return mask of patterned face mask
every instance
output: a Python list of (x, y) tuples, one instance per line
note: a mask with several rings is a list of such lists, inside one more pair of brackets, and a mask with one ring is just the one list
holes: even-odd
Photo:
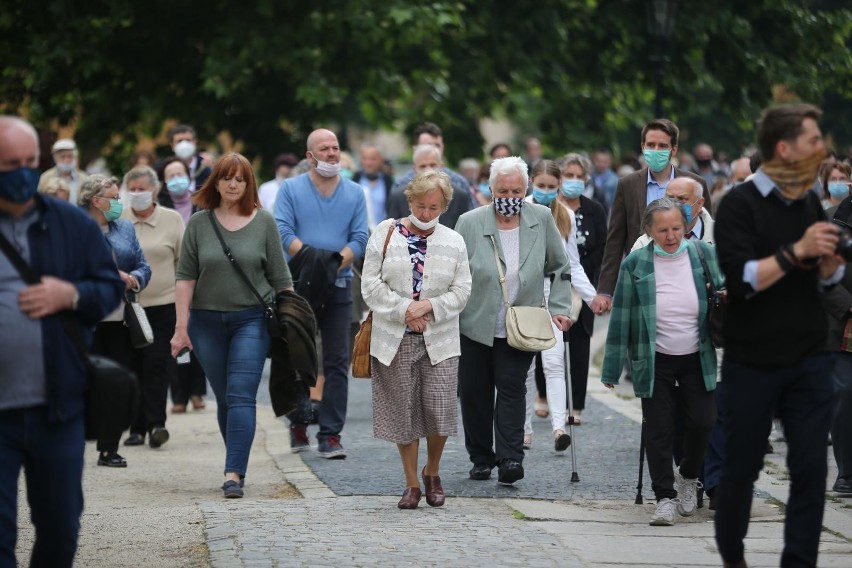
[(524, 202), (524, 197), (510, 198), (499, 198), (495, 197), (493, 201), (497, 213), (505, 217), (512, 217), (520, 213), (522, 207)]

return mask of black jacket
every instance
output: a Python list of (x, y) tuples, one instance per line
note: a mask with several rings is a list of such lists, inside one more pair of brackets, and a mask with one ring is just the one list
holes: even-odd
[(315, 386), (318, 369), (316, 346), (317, 325), (312, 309), (306, 300), (295, 292), (281, 291), (276, 296), (276, 310), (279, 324), (283, 333), (282, 338), (272, 340), (270, 351), (271, 364), (269, 388), (270, 396), (275, 416), (282, 416), (297, 408), (299, 400), (307, 397), (309, 387)]
[(342, 259), (339, 252), (325, 250), (304, 245), (300, 250), (289, 262), (289, 267), (294, 280), (295, 291), (301, 296), (307, 300), (314, 312), (323, 306), (329, 289), (334, 285)]

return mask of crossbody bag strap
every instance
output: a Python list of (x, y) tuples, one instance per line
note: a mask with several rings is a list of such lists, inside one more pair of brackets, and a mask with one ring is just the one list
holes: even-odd
[(260, 304), (265, 310), (270, 310), (269, 306), (255, 288), (236, 260), (233, 256), (222, 235), (214, 218), (214, 214), (213, 210), (208, 210), (208, 216), (209, 220), (226, 256), (231, 264), (240, 276), (246, 285), (252, 292)]
[(507, 292), (505, 286), (505, 277), (503, 273), (501, 263), (499, 258), (498, 251), (496, 246), (496, 242), (493, 235), (490, 235), (492, 246), (494, 253), (499, 279), (499, 281), (506, 306), (510, 308), (510, 304)]
[[(21, 255), (2, 233), (0, 233), (0, 248), (16, 269), (27, 284), (32, 285), (38, 284), (42, 281)], [(63, 313), (59, 313), (58, 316), (66, 333), (70, 338), (84, 361), (87, 352), (80, 327), (79, 322), (75, 321), (70, 315)]]

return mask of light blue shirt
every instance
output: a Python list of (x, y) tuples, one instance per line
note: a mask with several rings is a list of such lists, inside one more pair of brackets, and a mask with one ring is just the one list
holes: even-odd
[[(297, 237), (306, 245), (325, 250), (339, 251), (346, 247), (351, 249), (356, 259), (363, 256), (368, 238), (368, 225), (364, 190), (357, 184), (340, 176), (336, 190), (328, 197), (321, 195), (310, 180), (309, 173), (286, 179), (280, 188), (274, 204), (274, 213), (286, 258), (290, 260), (289, 247)], [(338, 273), (342, 278), (351, 279), (352, 275), (351, 266)]]
[(373, 227), (383, 220), (387, 218), (386, 207), (387, 196), (390, 188), (386, 188), (384, 178), (380, 176), (375, 181), (370, 181), (363, 173), (359, 182), (369, 195), (370, 201), (372, 219), (370, 219), (370, 223)]
[(665, 197), (665, 193), (668, 183), (675, 178), (675, 170), (674, 166), (670, 165), (671, 174), (669, 179), (663, 184), (658, 184), (652, 175), (650, 168), (648, 169), (647, 184), (647, 192), (646, 205), (650, 204), (653, 201)]

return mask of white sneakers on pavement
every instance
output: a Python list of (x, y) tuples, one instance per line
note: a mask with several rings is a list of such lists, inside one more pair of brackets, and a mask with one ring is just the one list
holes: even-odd
[(680, 475), (679, 467), (674, 469), (675, 487), (678, 502), (677, 507), (679, 514), (683, 516), (689, 516), (693, 515), (697, 507), (697, 489), (703, 487), (702, 483), (697, 479), (688, 479)]
[(654, 513), (652, 516), (649, 524), (652, 526), (674, 526), (676, 519), (676, 515), (679, 504), (678, 499), (663, 498), (658, 502)]

